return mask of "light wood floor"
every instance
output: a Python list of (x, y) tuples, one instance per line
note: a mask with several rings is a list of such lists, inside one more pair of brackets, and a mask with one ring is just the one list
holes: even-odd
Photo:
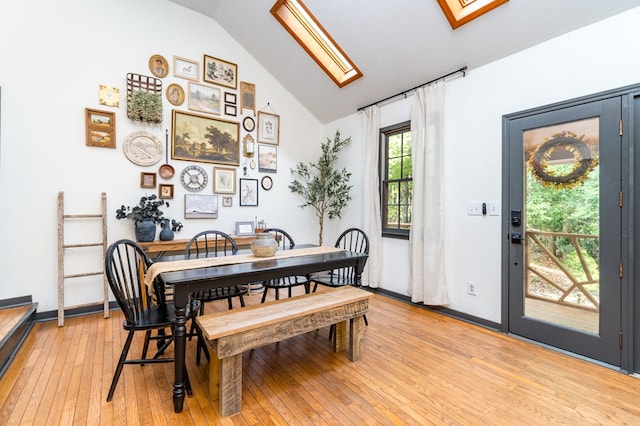
[[(333, 353), (327, 340), (328, 328), (244, 353), (242, 413), (220, 420), (217, 404), (207, 399), (207, 363), (198, 367), (194, 363), (195, 341), (188, 345), (188, 366), (195, 396), (185, 399), (185, 410), (178, 415), (173, 412), (171, 387), (173, 364), (126, 366), (111, 404), (105, 399), (125, 335), (121, 325), (122, 315), (117, 310), (106, 320), (101, 314), (66, 319), (64, 327), (58, 329), (56, 320), (37, 324), (13, 363), (0, 381), (0, 425), (73, 425), (200, 424), (251, 425), (442, 425), (543, 425), (640, 424), (640, 380), (609, 369), (375, 294), (371, 300), (362, 359), (350, 363), (344, 353)], [(140, 351), (142, 336), (134, 342), (136, 354)], [(260, 295), (249, 296), (250, 303), (259, 302)]]

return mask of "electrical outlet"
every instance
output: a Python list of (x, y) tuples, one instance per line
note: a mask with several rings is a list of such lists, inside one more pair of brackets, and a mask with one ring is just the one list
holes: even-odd
[(476, 296), (477, 294), (477, 283), (472, 281), (468, 281), (467, 284), (467, 291), (468, 295)]
[(488, 215), (493, 216), (499, 216), (500, 214), (500, 202), (498, 201), (490, 201), (488, 204)]
[(482, 215), (482, 202), (476, 201), (470, 201), (472, 202), (467, 202), (467, 215)]

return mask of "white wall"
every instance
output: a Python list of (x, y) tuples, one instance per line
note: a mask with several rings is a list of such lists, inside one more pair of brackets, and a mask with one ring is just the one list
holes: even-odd
[[(502, 146), (502, 115), (639, 82), (640, 59), (636, 53), (640, 36), (640, 7), (630, 11), (534, 47), (477, 69), (471, 69), (466, 77), (450, 80), (447, 84), (445, 99), (446, 117), (446, 257), (446, 269), (451, 303), (449, 308), (492, 321), (500, 322), (501, 296), (501, 217), (466, 216), (465, 209), (467, 201), (486, 201), (501, 200)], [(408, 277), (408, 242), (392, 239), (383, 239), (384, 264), (381, 287), (407, 296)], [(412, 97), (380, 107), (382, 127), (409, 119)], [(331, 135), (336, 127), (350, 129), (356, 153), (362, 149), (361, 114), (356, 114), (325, 125), (325, 134)], [(466, 290), (467, 281), (477, 281), (478, 296), (468, 296)], [(361, 174), (361, 162), (351, 161), (355, 176)], [(333, 224), (337, 230), (347, 225)], [(434, 76), (424, 76), (426, 81)]]
[[(0, 80), (1, 94), (0, 173), (0, 223), (3, 229), (0, 241), (0, 299), (31, 295), (40, 304), (39, 312), (57, 309), (57, 193), (64, 190), (68, 213), (90, 213), (99, 211), (100, 192), (106, 191), (108, 199), (108, 239), (134, 238), (132, 221), (115, 219), (115, 208), (136, 203), (142, 194), (157, 191), (140, 189), (140, 171), (156, 172), (161, 163), (144, 169), (129, 162), (122, 152), (122, 140), (132, 132), (145, 129), (152, 132), (164, 141), (164, 128), (171, 129), (171, 105), (164, 99), (164, 121), (161, 126), (135, 123), (126, 118), (126, 73), (150, 74), (147, 61), (153, 54), (161, 54), (173, 65), (173, 54), (202, 62), (204, 53), (238, 64), (238, 80), (256, 83), (256, 106), (261, 110), (268, 102), (281, 119), (278, 173), (273, 175), (274, 187), (270, 192), (260, 191), (259, 207), (239, 207), (237, 195), (231, 208), (220, 207), (219, 219), (211, 221), (183, 220), (184, 191), (179, 181), (179, 172), (190, 162), (170, 160), (177, 173), (170, 181), (157, 180), (175, 185), (175, 197), (166, 215), (183, 221), (185, 227), (175, 238), (188, 238), (202, 229), (215, 228), (233, 233), (235, 221), (263, 219), (270, 225), (294, 229), (297, 243), (317, 242), (315, 219), (312, 211), (298, 209), (299, 200), (286, 188), (291, 179), (289, 169), (298, 161), (316, 159), (323, 136), (321, 124), (214, 21), (167, 1), (147, 0), (114, 0), (107, 2), (72, 0), (58, 1), (33, 0), (0, 3)], [(85, 146), (84, 107), (116, 111), (116, 150)], [(99, 278), (68, 280), (66, 304), (72, 306), (101, 300), (101, 283)], [(101, 268), (100, 255), (68, 249), (68, 272), (82, 272)], [(121, 108), (101, 107), (98, 103), (98, 89), (101, 84), (119, 87), (121, 96)], [(70, 226), (67, 242), (84, 242), (100, 237), (84, 227)], [(175, 78), (172, 72), (163, 81), (163, 88), (175, 82), (187, 89), (187, 80)], [(199, 163), (208, 172), (210, 183), (213, 164)], [(249, 172), (249, 177), (261, 177), (257, 170)], [(210, 185), (203, 193), (213, 193)], [(187, 110), (186, 103), (177, 109)]]

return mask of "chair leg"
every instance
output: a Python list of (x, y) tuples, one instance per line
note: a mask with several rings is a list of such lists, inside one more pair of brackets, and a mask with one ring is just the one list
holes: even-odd
[(243, 296), (244, 295), (240, 295), (239, 297), (241, 305), (241, 307), (245, 307), (245, 302)]
[(185, 386), (188, 397), (190, 397), (190, 399), (193, 395), (192, 387), (186, 366), (185, 366), (184, 370), (185, 382)]
[(263, 287), (263, 295), (261, 299), (261, 303), (265, 303), (267, 295), (268, 289), (267, 287)]
[(125, 362), (134, 335), (134, 331), (130, 330), (129, 332), (123, 348), (115, 371), (107, 398), (107, 402), (111, 401)]
[(146, 355), (148, 350), (150, 338), (151, 336), (151, 330), (147, 330), (145, 333), (145, 337), (143, 347), (141, 358), (142, 359), (146, 359)]
[(315, 293), (317, 289), (318, 285), (318, 284), (319, 283), (314, 281), (314, 285), (313, 292)]
[[(189, 340), (190, 342), (195, 331), (195, 317), (192, 321), (189, 332)], [(204, 315), (204, 301), (201, 300), (199, 311), (199, 315)]]

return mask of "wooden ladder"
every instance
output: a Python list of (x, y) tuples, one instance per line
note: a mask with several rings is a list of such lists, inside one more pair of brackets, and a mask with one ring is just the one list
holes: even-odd
[[(95, 214), (64, 214), (64, 192), (59, 192), (58, 195), (58, 327), (64, 326), (64, 290), (65, 280), (75, 278), (99, 275), (103, 275), (103, 292), (104, 318), (109, 318), (109, 289), (104, 267), (100, 271), (69, 274), (65, 274), (64, 270), (65, 266), (64, 258), (66, 249), (71, 248), (84, 248), (102, 246), (102, 264), (104, 264), (107, 248), (107, 227), (106, 204), (106, 193), (102, 193), (101, 198), (102, 212)], [(65, 235), (64, 230), (65, 221), (71, 219), (100, 219), (102, 226), (102, 241), (93, 243), (64, 244)]]

